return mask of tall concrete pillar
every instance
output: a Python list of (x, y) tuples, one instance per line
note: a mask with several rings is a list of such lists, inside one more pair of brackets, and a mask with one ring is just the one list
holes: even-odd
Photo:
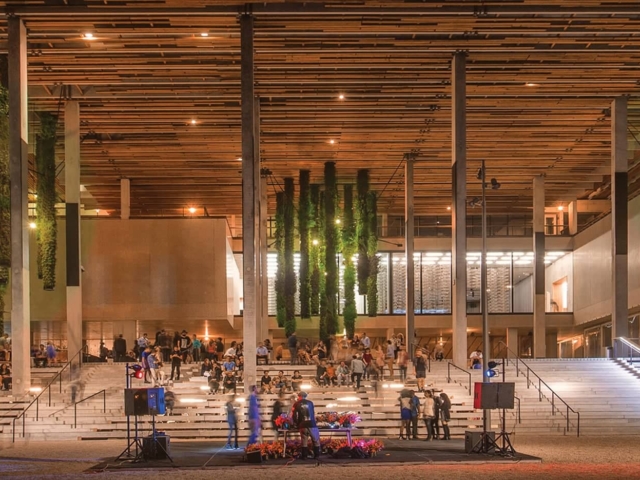
[(126, 220), (130, 219), (130, 204), (131, 206), (130, 197), (130, 179), (126, 178), (122, 178), (120, 181), (120, 186), (121, 208), (121, 219)]
[(405, 244), (406, 270), (406, 335), (405, 340), (410, 358), (413, 359), (415, 346), (414, 344), (415, 320), (414, 310), (415, 300), (414, 249), (414, 161), (413, 155), (406, 155), (405, 160)]
[(569, 231), (570, 235), (576, 235), (578, 232), (578, 214), (577, 201), (575, 200), (570, 202), (568, 208), (568, 215)]
[(506, 341), (508, 349), (506, 353), (507, 358), (514, 358), (519, 355), (519, 351), (518, 328), (506, 328)]
[(260, 292), (259, 296), (260, 310), (260, 317), (258, 339), (260, 341), (270, 338), (269, 333), (268, 300), (268, 284), (267, 263), (268, 241), (267, 226), (268, 228), (268, 220), (267, 175), (261, 175), (260, 180), (260, 253), (259, 257), (260, 261)]
[(628, 336), (628, 203), (628, 170), (627, 147), (627, 97), (619, 97), (614, 99), (611, 106), (612, 132), (611, 184), (612, 222), (611, 230), (612, 236), (612, 338), (624, 337)]
[(11, 190), (11, 290), (12, 382), (14, 395), (19, 395), (28, 391), (31, 385), (30, 358), (30, 304), (28, 186), (28, 109), (27, 86), (27, 42), (25, 25), (20, 17), (10, 16), (8, 20), (8, 63), (9, 103), (9, 162)]
[(464, 53), (459, 52), (454, 55), (452, 63), (452, 258), (452, 352), (454, 364), (466, 369), (467, 361), (467, 322), (466, 299), (467, 282), (466, 263), (467, 240), (466, 223), (466, 207), (467, 201), (466, 173), (467, 169), (466, 160), (466, 57)]
[(68, 100), (65, 106), (64, 126), (65, 130), (65, 197), (66, 219), (66, 258), (67, 296), (66, 308), (67, 312), (67, 335), (69, 360), (82, 348), (82, 301), (81, 268), (80, 190), (80, 112), (78, 100)]
[(254, 67), (254, 17), (249, 14), (243, 14), (240, 19), (241, 32), (241, 106), (242, 144), (242, 175), (243, 275), (243, 295), (244, 299), (243, 320), (243, 336), (245, 356), (244, 379), (246, 392), (251, 385), (256, 385), (256, 374), (257, 370), (256, 359), (258, 317), (257, 312), (258, 305), (257, 298), (260, 292), (258, 288), (258, 259), (259, 245), (257, 237), (259, 233), (259, 190), (260, 186), (259, 169), (259, 160), (256, 156), (255, 133), (255, 120)]
[(546, 357), (545, 335), (546, 331), (545, 314), (545, 266), (544, 262), (545, 252), (545, 237), (544, 228), (545, 206), (544, 177), (540, 175), (533, 178), (533, 227), (534, 233), (533, 246), (535, 262), (533, 276), (534, 294), (533, 317), (533, 354), (534, 358), (542, 358)]

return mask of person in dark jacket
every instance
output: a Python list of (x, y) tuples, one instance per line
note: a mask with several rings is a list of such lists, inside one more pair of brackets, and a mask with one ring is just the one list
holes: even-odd
[(273, 411), (271, 416), (271, 420), (272, 426), (274, 430), (275, 436), (275, 442), (279, 441), (279, 434), (278, 427), (276, 424), (276, 419), (283, 413), (284, 409), (284, 402), (283, 404), (284, 394), (283, 389), (280, 389), (278, 397), (273, 405)]
[(317, 459), (320, 455), (320, 445), (319, 432), (316, 424), (314, 406), (313, 402), (307, 399), (307, 393), (303, 391), (299, 393), (298, 398), (292, 409), (293, 413), (293, 422), (299, 430), (301, 437), (302, 452), (300, 458), (304, 460), (308, 457), (308, 439), (311, 437), (313, 447), (314, 459)]
[(116, 362), (120, 362), (125, 361), (125, 357), (127, 354), (127, 348), (126, 341), (123, 337), (123, 334), (119, 334), (119, 336), (114, 341), (113, 349)]
[[(225, 449), (239, 448), (238, 439), (238, 422), (237, 418), (236, 409), (233, 403), (234, 399), (234, 396), (229, 396), (225, 406), (226, 411), (227, 415), (228, 429), (228, 437)], [(235, 435), (235, 443), (233, 448), (231, 445), (231, 440), (234, 433)]]
[(439, 424), (440, 414), (441, 404), (442, 406), (441, 397), (434, 394), (434, 417), (432, 417), (432, 421), (433, 439), (438, 441), (440, 432)]
[(450, 440), (450, 430), (448, 424), (450, 421), (450, 416), (451, 402), (448, 396), (445, 392), (440, 392), (440, 420), (444, 431), (443, 440)]

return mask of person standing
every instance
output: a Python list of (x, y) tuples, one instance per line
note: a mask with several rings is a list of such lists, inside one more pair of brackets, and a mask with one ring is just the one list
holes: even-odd
[(400, 376), (400, 382), (406, 382), (408, 363), (409, 357), (407, 352), (405, 346), (401, 346), (398, 355), (397, 362), (399, 370)]
[[(403, 390), (400, 395), (399, 399), (400, 407), (400, 416), (401, 422), (399, 436), (399, 440), (410, 439), (411, 414), (412, 402), (412, 396), (407, 390)], [(406, 431), (406, 437), (404, 436)]]
[(201, 341), (198, 339), (196, 334), (193, 334), (192, 345), (193, 353), (192, 355), (195, 363), (199, 363), (200, 362), (202, 345)]
[(450, 421), (450, 416), (451, 402), (448, 396), (445, 392), (440, 392), (440, 420), (444, 431), (443, 440), (450, 440), (450, 430), (448, 424)]
[[(235, 449), (239, 449), (238, 440), (238, 423), (236, 409), (233, 403), (234, 398), (232, 395), (228, 397), (225, 407), (227, 415), (228, 429), (228, 434), (227, 443), (225, 447), (228, 450), (235, 448)], [(235, 435), (235, 442), (232, 448), (231, 444), (232, 435)]]
[(363, 348), (366, 352), (366, 350), (371, 348), (371, 341), (370, 339), (365, 332), (362, 337), (361, 342)]
[(316, 424), (314, 406), (313, 402), (307, 399), (307, 393), (303, 391), (298, 394), (298, 399), (293, 406), (293, 422), (299, 430), (301, 437), (302, 452), (300, 458), (303, 460), (307, 458), (309, 451), (308, 444), (309, 436), (312, 440), (314, 459), (320, 458), (320, 443), (319, 432)]
[(175, 346), (173, 351), (170, 357), (171, 359), (171, 371), (170, 380), (173, 381), (174, 379), (180, 381), (180, 373), (182, 358), (179, 347)]
[(292, 332), (288, 339), (288, 346), (290, 354), (291, 357), (290, 362), (292, 365), (297, 363), (297, 346), (298, 342), (296, 334), (296, 332)]
[(273, 405), (273, 409), (271, 417), (271, 422), (274, 430), (275, 442), (279, 441), (279, 428), (276, 423), (276, 419), (280, 417), (280, 416), (284, 411), (284, 392), (282, 388), (279, 392), (278, 397), (275, 401)]
[(50, 367), (51, 366), (55, 363), (56, 355), (56, 350), (54, 346), (51, 342), (47, 342), (46, 352), (47, 358), (47, 363)]
[(182, 356), (182, 360), (184, 363), (188, 363), (187, 359), (191, 351), (192, 342), (190, 337), (188, 335), (186, 329), (181, 332), (179, 345), (180, 347), (180, 352)]
[(440, 429), (439, 427), (439, 423), (441, 404), (441, 398), (437, 395), (433, 395), (434, 403), (434, 416), (432, 422), (433, 438), (437, 441), (439, 438)]
[(219, 337), (215, 343), (216, 347), (216, 352), (217, 360), (220, 361), (223, 359), (224, 349), (224, 343), (221, 337)]
[[(393, 367), (396, 356), (396, 347), (394, 343), (396, 336), (395, 338), (395, 334), (391, 339), (387, 341), (386, 362), (390, 372), (390, 380), (393, 381), (394, 379), (394, 367)], [(384, 377), (383, 373), (381, 377)]]
[(423, 416), (423, 420), (427, 430), (427, 437), (425, 441), (432, 441), (434, 436), (433, 433), (433, 423), (435, 416), (435, 404), (432, 392), (428, 389), (425, 394), (422, 411)]
[(411, 438), (417, 441), (418, 427), (418, 419), (421, 405), (419, 399), (416, 395), (415, 391), (411, 390), (412, 397), (411, 400), (411, 422), (412, 432)]
[(424, 389), (425, 380), (426, 376), (427, 360), (419, 348), (416, 353), (415, 364), (416, 379), (417, 383), (417, 387), (419, 391), (423, 391)]
[(250, 389), (248, 412), (249, 425), (251, 433), (248, 441), (248, 445), (251, 445), (257, 443), (259, 435), (260, 429), (260, 416), (258, 400), (257, 393), (257, 387), (253, 384)]
[[(150, 344), (147, 333), (144, 333), (137, 341), (139, 352), (144, 352), (149, 345), (150, 347)], [(140, 353), (139, 360), (142, 360), (142, 353)]]
[(351, 363), (352, 379), (352, 383), (355, 383), (355, 389), (357, 392), (360, 388), (361, 380), (365, 370), (365, 366), (363, 361), (359, 357), (359, 355), (354, 355)]

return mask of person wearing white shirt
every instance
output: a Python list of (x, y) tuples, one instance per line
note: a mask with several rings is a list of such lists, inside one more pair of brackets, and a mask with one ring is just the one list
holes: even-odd
[(477, 364), (481, 363), (482, 361), (483, 356), (481, 351), (479, 347), (478, 349), (471, 353), (470, 358), (470, 366), (472, 369), (474, 365)]
[(363, 338), (362, 336), (361, 343), (362, 345), (364, 350), (371, 348), (371, 341), (369, 337), (368, 337), (366, 333), (363, 333)]
[(236, 356), (236, 343), (234, 340), (231, 344), (231, 347), (225, 352), (224, 357), (230, 357), (235, 358)]
[(269, 351), (268, 350), (264, 343), (260, 343), (256, 351), (257, 358), (257, 362), (264, 358), (265, 364), (268, 364)]

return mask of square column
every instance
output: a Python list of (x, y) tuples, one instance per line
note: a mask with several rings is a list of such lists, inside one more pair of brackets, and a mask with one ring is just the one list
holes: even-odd
[(414, 186), (413, 182), (414, 170), (414, 155), (405, 155), (405, 247), (406, 269), (406, 335), (405, 340), (410, 359), (414, 359), (415, 339), (415, 318), (414, 314), (415, 300), (414, 249)]
[(68, 100), (65, 106), (64, 124), (65, 130), (65, 197), (66, 219), (66, 262), (67, 300), (66, 304), (67, 318), (67, 332), (69, 361), (82, 348), (82, 298), (81, 273), (80, 186), (80, 112), (78, 100)]
[(130, 179), (126, 178), (121, 178), (120, 182), (121, 191), (120, 189), (121, 204), (121, 219), (126, 220), (130, 219)]
[(27, 41), (25, 25), (21, 18), (11, 15), (8, 19), (8, 65), (9, 97), (9, 163), (11, 190), (11, 287), (12, 306), (11, 311), (12, 361), (12, 391), (14, 395), (20, 395), (27, 392), (31, 386), (30, 355), (30, 284), (28, 194), (28, 114), (27, 81)]
[(259, 205), (260, 193), (259, 160), (257, 156), (255, 133), (256, 123), (256, 99), (254, 93), (254, 19), (252, 15), (244, 14), (240, 16), (241, 36), (241, 115), (242, 137), (242, 163), (243, 265), (243, 296), (244, 300), (243, 317), (243, 336), (245, 357), (244, 376), (245, 391), (249, 391), (250, 386), (256, 385), (256, 377), (257, 367), (256, 363), (258, 308), (257, 298), (260, 293), (258, 278), (259, 262)]
[(506, 353), (506, 357), (511, 359), (512, 358), (516, 358), (516, 356), (519, 356), (519, 345), (518, 328), (506, 328), (506, 341), (508, 349)]
[(534, 237), (533, 241), (534, 261), (533, 283), (534, 287), (533, 320), (533, 354), (534, 358), (546, 358), (546, 353), (545, 336), (546, 332), (545, 305), (545, 266), (544, 262), (545, 252), (545, 238), (544, 227), (545, 205), (544, 177), (541, 175), (533, 178), (533, 225)]
[(612, 102), (611, 109), (612, 127), (611, 190), (612, 224), (611, 229), (612, 237), (612, 339), (628, 336), (628, 194), (627, 126), (627, 97), (618, 97)]
[(466, 215), (467, 194), (466, 179), (467, 164), (466, 159), (466, 57), (464, 53), (459, 52), (454, 55), (452, 64), (452, 234), (452, 351), (454, 364), (465, 369), (467, 365), (467, 317), (466, 306), (467, 284), (466, 258), (467, 248)]
[(570, 235), (576, 235), (578, 232), (578, 215), (577, 200), (573, 200), (575, 201), (570, 202), (568, 208), (568, 213), (569, 231)]

